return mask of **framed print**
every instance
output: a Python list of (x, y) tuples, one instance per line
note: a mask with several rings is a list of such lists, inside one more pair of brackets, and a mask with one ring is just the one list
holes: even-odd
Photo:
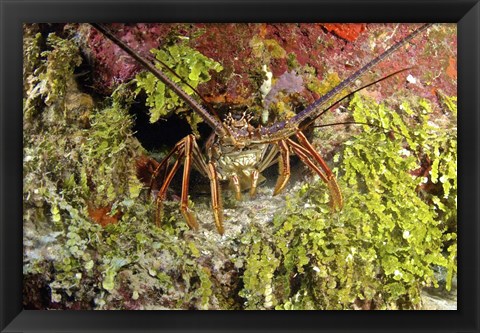
[(478, 136), (478, 62), (479, 6), (475, 1), (460, 3), (442, 1), (423, 3), (400, 1), (387, 4), (267, 1), (252, 4), (236, 2), (18, 2), (2, 1), (2, 245), (2, 331), (94, 331), (122, 329), (135, 331), (264, 330), (370, 331), (374, 329), (402, 331), (478, 331), (478, 251), (474, 251), (478, 235)]

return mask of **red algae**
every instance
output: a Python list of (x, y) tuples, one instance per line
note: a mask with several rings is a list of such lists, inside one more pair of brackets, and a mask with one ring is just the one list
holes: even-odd
[(335, 33), (339, 37), (351, 42), (355, 41), (358, 37), (366, 28), (366, 24), (354, 24), (356, 23), (348, 24), (342, 24), (329, 23), (321, 25), (329, 31)]
[[(219, 73), (211, 73), (213, 79), (197, 88), (207, 101), (214, 103), (251, 105), (255, 99), (262, 81), (264, 64), (273, 75), (274, 81), (290, 70), (294, 70), (302, 76), (307, 69), (320, 81), (336, 73), (340, 79), (345, 79), (364, 64), (415, 29), (420, 24), (306, 24), (217, 23), (213, 24), (116, 24), (110, 25), (117, 35), (145, 56), (150, 56), (149, 49), (161, 46), (171, 35), (180, 35), (189, 39), (190, 46), (207, 56), (221, 63), (225, 70)], [(378, 101), (394, 96), (405, 88), (418, 97), (436, 101), (434, 91), (438, 89), (449, 95), (456, 95), (456, 33), (454, 25), (440, 24), (417, 36), (414, 40), (377, 66), (371, 74), (365, 76), (363, 82), (369, 82), (400, 69), (413, 67), (408, 73), (395, 76), (370, 88), (376, 91), (374, 95)], [(88, 37), (88, 44), (91, 48), (91, 57), (95, 66), (93, 75), (95, 88), (108, 94), (116, 84), (129, 80), (141, 69), (134, 61), (92, 29)], [(309, 103), (319, 96), (305, 88), (301, 95)], [(260, 47), (260, 51), (254, 49), (252, 45)], [(406, 80), (409, 73), (412, 80)]]

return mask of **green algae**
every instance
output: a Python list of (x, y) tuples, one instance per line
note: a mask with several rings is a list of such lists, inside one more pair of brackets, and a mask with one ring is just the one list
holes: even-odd
[[(185, 39), (180, 39), (178, 42), (166, 45), (161, 50), (153, 49), (151, 51), (155, 58), (161, 62), (156, 64), (157, 68), (164, 71), (166, 75), (182, 88), (186, 92), (190, 95), (195, 94), (192, 89), (169, 71), (164, 69), (163, 63), (185, 80), (192, 88), (197, 88), (198, 85), (209, 81), (211, 77), (209, 71), (221, 72), (223, 68), (220, 64), (205, 56), (199, 52), (189, 47)], [(190, 107), (176, 95), (173, 91), (166, 89), (165, 84), (160, 81), (151, 73), (144, 72), (137, 75), (136, 80), (136, 93), (145, 92), (147, 96), (146, 104), (150, 109), (150, 122), (153, 123), (170, 114), (174, 111), (178, 113), (185, 113), (185, 111), (190, 111)], [(203, 120), (198, 115), (192, 111), (185, 116), (194, 131), (197, 134), (197, 124)]]
[[(410, 124), (408, 131), (403, 119), (395, 112), (357, 95), (350, 104), (355, 120), (374, 124), (379, 122), (390, 129), (403, 134), (391, 140), (387, 133), (366, 125), (364, 131), (345, 143), (345, 147), (337, 157), (337, 172), (345, 200), (345, 206), (340, 213), (331, 214), (326, 187), (321, 182), (306, 184), (296, 193), (287, 198), (286, 207), (276, 215), (270, 239), (256, 240), (246, 254), (246, 269), (243, 276), (245, 286), (241, 293), (245, 297), (248, 308), (265, 308), (265, 303), (280, 309), (349, 309), (353, 308), (402, 309), (420, 308), (421, 304), (420, 291), (423, 286), (438, 286), (434, 267), (445, 267), (448, 271), (445, 289), (450, 290), (452, 277), (456, 269), (456, 226), (456, 149), (456, 127), (444, 129), (433, 126), (429, 120), (429, 104), (425, 101), (416, 107), (403, 105), (405, 120), (412, 114), (422, 114), (422, 118), (417, 125)], [(436, 164), (443, 165), (442, 171), (430, 172), (430, 182), (442, 177), (443, 191), (419, 195), (423, 178), (412, 176), (411, 171), (419, 167), (419, 156), (428, 156)], [(271, 290), (272, 297), (261, 295), (258, 290)], [(442, 208), (432, 203), (443, 201)]]

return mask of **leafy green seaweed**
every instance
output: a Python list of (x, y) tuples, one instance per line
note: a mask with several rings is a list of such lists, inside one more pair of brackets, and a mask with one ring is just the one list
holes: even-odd
[[(163, 49), (152, 49), (151, 51), (155, 58), (165, 64), (193, 87), (197, 88), (199, 84), (204, 83), (209, 81), (211, 77), (209, 73), (212, 70), (218, 72), (222, 71), (223, 67), (217, 62), (205, 56), (199, 52), (189, 47), (183, 38), (179, 42), (165, 46)], [(137, 86), (136, 93), (145, 92), (147, 96), (146, 104), (150, 109), (150, 122), (153, 123), (173, 112), (184, 112), (190, 109), (185, 102), (178, 97), (174, 92), (166, 88), (164, 83), (159, 80), (151, 73), (147, 72), (143, 72), (136, 76), (136, 80)], [(160, 62), (156, 62), (156, 67), (163, 71), (164, 73), (190, 95), (195, 94), (192, 89), (169, 71), (164, 68)], [(202, 119), (195, 113), (190, 113), (187, 118), (195, 133), (197, 125)]]
[[(331, 213), (325, 186), (321, 183), (305, 184), (301, 190), (287, 201), (286, 208), (275, 216), (274, 223), (273, 240), (257, 239), (246, 249), (245, 270), (243, 276), (244, 288), (240, 294), (245, 298), (248, 308), (265, 308), (265, 303), (277, 309), (349, 309), (354, 308), (401, 309), (418, 308), (421, 304), (420, 291), (422, 286), (438, 286), (434, 267), (445, 267), (448, 271), (446, 289), (450, 291), (452, 275), (456, 270), (456, 201), (456, 128), (446, 129), (433, 126), (429, 119), (430, 108), (427, 102), (422, 101), (415, 108), (404, 102), (402, 115), (357, 95), (350, 104), (355, 121), (375, 124), (393, 130), (385, 132), (376, 127), (364, 126), (363, 132), (346, 142), (343, 151), (336, 157), (340, 186), (344, 192), (345, 206), (340, 213)], [(426, 157), (433, 163), (429, 178), (434, 183), (442, 177), (442, 192), (418, 194), (425, 179), (412, 174), (419, 166), (419, 157)], [(272, 289), (270, 298), (258, 293), (267, 288)], [(422, 115), (413, 122), (412, 115)]]

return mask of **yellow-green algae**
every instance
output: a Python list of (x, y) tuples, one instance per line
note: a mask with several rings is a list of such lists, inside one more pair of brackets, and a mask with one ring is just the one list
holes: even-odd
[[(209, 81), (211, 77), (209, 73), (210, 69), (217, 72), (223, 71), (223, 67), (218, 63), (196, 51), (188, 46), (184, 38), (166, 45), (160, 50), (154, 49), (150, 50), (158, 61), (155, 66), (161, 70), (174, 82), (190, 95), (194, 95), (194, 91), (178, 77), (183, 78), (190, 86), (196, 89), (199, 84)], [(193, 131), (197, 133), (197, 124), (202, 121), (201, 117), (190, 109), (174, 92), (167, 88), (164, 83), (159, 80), (150, 72), (142, 72), (136, 76), (136, 93), (145, 92), (147, 96), (146, 100), (146, 104), (150, 109), (150, 123), (158, 121), (161, 117), (165, 117), (175, 110), (176, 113), (190, 111), (186, 113), (186, 118), (191, 126)], [(172, 69), (179, 77), (173, 75), (170, 71), (166, 70), (164, 64)]]

